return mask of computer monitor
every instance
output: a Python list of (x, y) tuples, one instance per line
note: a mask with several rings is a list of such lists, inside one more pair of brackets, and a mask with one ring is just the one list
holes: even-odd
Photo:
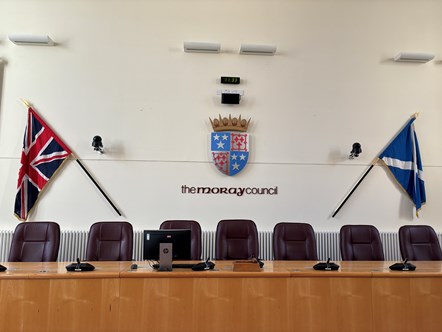
[(191, 229), (164, 229), (162, 230), (144, 230), (144, 243), (143, 260), (158, 260), (159, 258), (160, 243), (172, 243), (172, 260), (191, 260)]

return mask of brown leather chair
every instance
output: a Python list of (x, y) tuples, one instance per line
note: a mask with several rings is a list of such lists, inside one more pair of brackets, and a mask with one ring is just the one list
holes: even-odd
[(311, 225), (306, 223), (281, 222), (275, 225), (273, 232), (273, 248), (275, 260), (317, 260), (317, 253), (315, 233)]
[(222, 220), (218, 223), (216, 231), (215, 260), (227, 260), (246, 259), (259, 258), (259, 253), (258, 234), (256, 224), (251, 220), (237, 219), (233, 219), (229, 220)]
[(442, 250), (436, 233), (432, 227), (427, 225), (411, 225), (399, 227), (399, 239), (401, 255), (403, 259), (414, 260), (423, 260), (427, 261), (434, 260), (442, 260)]
[(166, 220), (160, 225), (160, 229), (191, 229), (191, 260), (200, 260), (202, 251), (201, 236), (201, 229), (200, 225), (197, 221), (191, 220)]
[(59, 250), (60, 238), (60, 228), (58, 224), (54, 222), (24, 222), (17, 225), (13, 235), (8, 260), (11, 262), (52, 262), (57, 260)]
[(384, 260), (384, 254), (379, 232), (376, 227), (369, 225), (343, 225), (340, 231), (340, 247), (342, 259), (345, 261), (375, 261)]
[(86, 254), (86, 260), (91, 261), (128, 261), (132, 260), (133, 248), (133, 229), (131, 224), (127, 222), (98, 222), (93, 224), (90, 228), (87, 245)]

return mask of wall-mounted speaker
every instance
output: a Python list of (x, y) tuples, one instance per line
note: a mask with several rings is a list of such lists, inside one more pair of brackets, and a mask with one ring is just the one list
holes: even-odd
[(240, 102), (240, 94), (236, 93), (222, 93), (221, 96), (221, 103), (224, 104), (239, 104)]

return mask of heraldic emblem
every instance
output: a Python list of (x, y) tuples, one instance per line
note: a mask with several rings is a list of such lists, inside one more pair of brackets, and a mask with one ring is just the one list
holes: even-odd
[(221, 114), (218, 119), (213, 120), (209, 118), (214, 132), (211, 133), (211, 148), (212, 158), (217, 168), (223, 173), (230, 176), (236, 175), (238, 173), (246, 166), (249, 156), (250, 135), (246, 133), (250, 120), (241, 119), (241, 115), (239, 118), (232, 118), (229, 114), (229, 118), (221, 118)]

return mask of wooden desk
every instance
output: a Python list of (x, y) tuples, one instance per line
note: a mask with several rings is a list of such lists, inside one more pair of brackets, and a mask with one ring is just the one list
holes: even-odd
[(65, 267), (68, 263), (3, 263), (9, 270), (0, 274), (0, 317), (1, 331), (113, 331), (118, 324), (119, 294), (119, 273), (123, 265), (126, 267), (128, 263), (123, 264), (116, 262), (106, 263), (96, 262), (96, 271), (87, 273), (67, 272)]
[(442, 331), (442, 262), (413, 262), (417, 267), (417, 271), (401, 272), (394, 271), (384, 272), (388, 268), (389, 264), (385, 263), (383, 271), (374, 271), (372, 280), (373, 288), (373, 311), (374, 331), (402, 331), (407, 332), (420, 331), (424, 332), (431, 331)]
[(232, 272), (232, 262), (217, 262), (216, 271), (194, 272), (190, 271), (158, 272), (145, 271), (141, 269), (136, 272), (122, 272), (120, 294), (120, 327), (124, 328), (133, 322), (128, 331), (144, 331), (143, 327), (149, 326), (152, 331), (293, 331), (295, 326), (298, 331), (372, 331), (371, 282), (371, 271), (334, 271), (314, 271), (312, 267), (316, 262), (281, 262), (266, 262), (263, 272)]
[(442, 307), (442, 262), (414, 262), (418, 269), (413, 272), (395, 272), (388, 269), (391, 262), (336, 262), (341, 265), (340, 271), (315, 271), (311, 268), (316, 262), (291, 262), (283, 261), (267, 262), (262, 272), (232, 272), (232, 262), (216, 262), (216, 270), (196, 272), (189, 269), (166, 272), (153, 271), (145, 262), (138, 262), (139, 270), (130, 271), (130, 262), (95, 262), (96, 271), (79, 273), (65, 271), (66, 263), (4, 263), (9, 269), (4, 273), (0, 273), (0, 319), (3, 331), (230, 331), (377, 331), (439, 331), (442, 324), (442, 316), (439, 312)]

